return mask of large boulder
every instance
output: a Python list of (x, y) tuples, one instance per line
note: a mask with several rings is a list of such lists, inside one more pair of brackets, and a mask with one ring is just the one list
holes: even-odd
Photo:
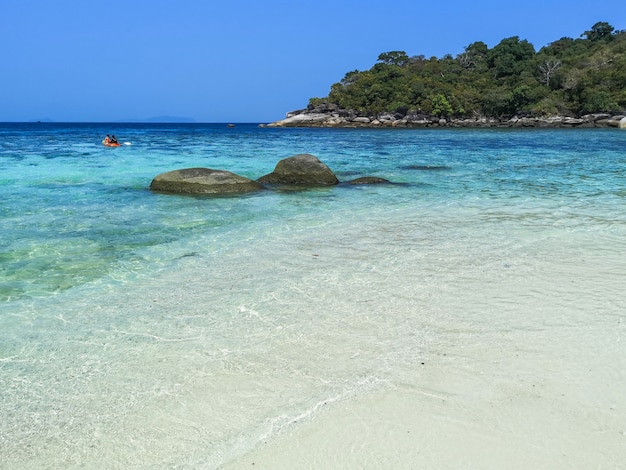
[(251, 192), (263, 189), (262, 185), (255, 181), (235, 174), (227, 171), (204, 168), (186, 168), (163, 173), (155, 177), (150, 184), (150, 190), (177, 193), (214, 195), (227, 194), (234, 194)]
[(299, 154), (279, 161), (273, 172), (262, 177), (257, 180), (259, 183), (268, 184), (314, 186), (330, 186), (340, 183), (333, 172), (315, 156), (308, 154)]

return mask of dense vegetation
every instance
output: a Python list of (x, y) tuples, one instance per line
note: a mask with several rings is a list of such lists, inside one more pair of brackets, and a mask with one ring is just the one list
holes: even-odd
[(347, 73), (341, 82), (333, 84), (327, 98), (311, 98), (309, 109), (324, 104), (365, 114), (393, 113), (404, 115), (408, 113), (460, 118), (476, 116), (498, 117), (567, 115), (572, 116), (604, 112), (614, 113), (626, 111), (626, 31), (616, 31), (607, 22), (599, 22), (577, 39), (563, 37), (536, 52), (532, 44), (515, 36), (504, 39), (490, 50), (484, 42), (475, 42), (467, 46), (463, 52), (455, 57), (447, 55), (442, 58), (418, 56), (410, 57), (403, 51), (393, 51), (380, 54), (377, 63), (367, 71), (354, 71)]

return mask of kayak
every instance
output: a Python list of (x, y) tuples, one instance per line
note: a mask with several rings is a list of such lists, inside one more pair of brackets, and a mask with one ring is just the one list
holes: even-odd
[(118, 147), (122, 145), (119, 143), (108, 142), (105, 140), (103, 140), (102, 143), (103, 145), (111, 147)]

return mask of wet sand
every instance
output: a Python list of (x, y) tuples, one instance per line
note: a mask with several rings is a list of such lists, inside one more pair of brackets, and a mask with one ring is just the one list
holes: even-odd
[[(551, 357), (548, 350), (520, 344), (512, 352), (486, 346), (481, 350), (466, 351), (459, 349), (447, 355), (430, 358), (416, 374), (416, 383), (399, 384), (390, 390), (369, 394), (349, 402), (336, 404), (312, 421), (295, 424), (290, 430), (227, 468), (298, 469), (340, 468), (361, 469), (455, 469), (466, 468), (489, 469), (561, 469), (620, 468), (626, 458), (626, 418), (623, 382), (624, 359), (601, 353), (591, 358), (582, 352), (571, 358)], [(598, 370), (598, 362), (613, 361), (613, 366)]]
[[(625, 300), (619, 286), (623, 276), (619, 274), (620, 256), (609, 260), (600, 255), (594, 259), (588, 253), (584, 264), (536, 265), (536, 273), (483, 286), (484, 304), (479, 303), (475, 293), (479, 279), (448, 300), (447, 309), (460, 312), (464, 302), (473, 297), (474, 303), (463, 317), (451, 315), (435, 320), (441, 339), (424, 351), (423, 363), (402, 370), (389, 388), (360, 395), (351, 400), (330, 404), (327, 409), (308, 420), (294, 424), (274, 440), (261, 445), (253, 452), (224, 467), (228, 469), (260, 468), (265, 469), (503, 469), (619, 469), (626, 461), (626, 338)], [(484, 322), (480, 321), (480, 308), (484, 309)]]

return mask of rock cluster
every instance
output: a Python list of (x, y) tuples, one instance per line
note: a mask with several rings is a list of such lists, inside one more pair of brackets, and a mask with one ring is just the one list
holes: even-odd
[[(266, 189), (268, 185), (275, 187), (287, 187), (291, 189), (305, 189), (311, 187), (336, 185), (340, 183), (335, 174), (315, 156), (308, 154), (300, 154), (279, 161), (273, 172), (263, 176), (256, 181), (243, 177), (227, 171), (204, 168), (191, 168), (176, 170), (160, 174), (153, 179), (150, 186), (151, 190), (160, 192), (209, 195), (229, 195), (245, 193)], [(371, 176), (365, 176), (347, 183), (352, 184), (372, 184), (389, 183), (387, 179)]]
[(513, 128), (525, 127), (544, 128), (567, 128), (620, 127), (620, 122), (626, 117), (626, 113), (618, 115), (603, 113), (585, 115), (580, 117), (562, 116), (538, 117), (515, 117), (508, 119), (498, 119), (479, 116), (473, 118), (453, 119), (446, 119), (430, 115), (410, 113), (406, 114), (396, 113), (385, 113), (374, 115), (366, 115), (349, 110), (344, 110), (325, 104), (320, 106), (289, 112), (284, 119), (265, 125), (267, 127), (320, 127), (353, 128), (361, 127), (382, 128), (408, 128), (453, 127), (476, 128), (488, 127)]

